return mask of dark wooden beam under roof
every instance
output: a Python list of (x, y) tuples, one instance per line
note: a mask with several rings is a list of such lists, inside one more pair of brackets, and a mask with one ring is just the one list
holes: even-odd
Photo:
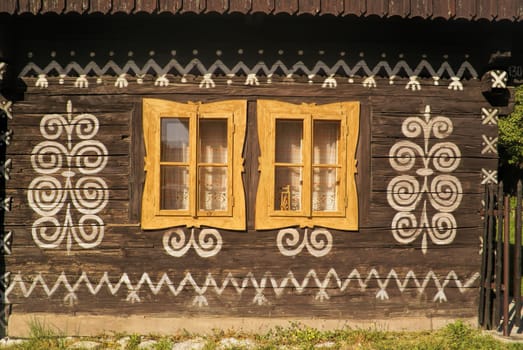
[(17, 14), (67, 14), (71, 13), (84, 14), (113, 14), (120, 13), (124, 14), (191, 13), (203, 14), (208, 13), (230, 13), (251, 14), (255, 13), (300, 15), (305, 14), (315, 15), (354, 16), (369, 16), (434, 19), (438, 18), (453, 19), (500, 21), (500, 20), (517, 21), (523, 19), (523, 0), (367, 0), (0, 0), (0, 13)]

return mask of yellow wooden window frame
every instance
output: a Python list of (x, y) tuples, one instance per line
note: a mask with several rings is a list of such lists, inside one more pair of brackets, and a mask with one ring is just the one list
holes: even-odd
[[(345, 102), (322, 105), (308, 104), (294, 104), (271, 100), (257, 100), (257, 119), (261, 153), (259, 160), (260, 177), (256, 200), (255, 229), (277, 229), (291, 226), (310, 227), (318, 226), (342, 230), (358, 230), (358, 199), (355, 179), (356, 167), (356, 150), (359, 133), (359, 102)], [(315, 120), (325, 120), (340, 121), (341, 126), (338, 155), (340, 162), (340, 172), (337, 178), (339, 182), (339, 210), (331, 212), (312, 212), (312, 191), (311, 181), (312, 167), (312, 125)], [(303, 120), (303, 142), (302, 207), (300, 211), (274, 210), (275, 179), (275, 168), (276, 120), (285, 120), (294, 119)]]
[[(143, 130), (146, 155), (144, 161), (146, 175), (142, 202), (141, 225), (143, 229), (159, 229), (177, 226), (197, 227), (204, 226), (235, 230), (242, 230), (246, 229), (245, 208), (245, 198), (242, 181), (243, 163), (242, 152), (245, 135), (246, 117), (246, 100), (231, 100), (206, 104), (198, 103), (180, 103), (166, 100), (145, 98), (143, 102)], [(198, 182), (197, 172), (200, 165), (197, 163), (198, 121), (202, 119), (216, 119), (214, 118), (227, 119), (227, 141), (228, 145), (227, 164), (227, 209), (223, 211), (210, 211), (200, 210), (197, 201)], [(187, 165), (189, 169), (189, 203), (188, 210), (166, 210), (160, 208), (160, 167), (161, 163), (160, 158), (161, 118), (187, 118), (189, 122), (189, 145), (190, 153)]]

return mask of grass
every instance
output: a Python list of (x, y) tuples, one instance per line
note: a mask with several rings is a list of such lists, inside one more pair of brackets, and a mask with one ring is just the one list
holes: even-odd
[[(296, 323), (292, 323), (287, 327), (277, 327), (263, 334), (253, 334), (230, 331), (215, 331), (210, 335), (205, 336), (192, 334), (186, 332), (171, 336), (140, 335), (136, 334), (128, 335), (123, 334), (103, 335), (96, 337), (66, 337), (58, 330), (38, 322), (31, 323), (31, 335), (24, 343), (11, 346), (6, 349), (29, 349), (33, 350), (44, 349), (68, 349), (73, 344), (81, 340), (94, 341), (100, 344), (99, 349), (122, 349), (122, 345), (118, 342), (122, 338), (126, 339), (125, 349), (130, 350), (138, 349), (140, 342), (151, 339), (157, 341), (152, 349), (159, 350), (172, 349), (173, 344), (185, 340), (199, 338), (204, 344), (203, 350), (223, 349), (220, 345), (221, 339), (234, 337), (240, 341), (248, 340), (254, 345), (253, 349), (319, 349), (323, 345), (325, 349), (356, 350), (402, 349), (415, 350), (431, 349), (452, 350), (478, 349), (480, 350), (523, 349), (523, 343), (503, 343), (460, 321), (456, 321), (437, 331), (409, 332), (394, 332), (371, 329), (348, 329), (328, 331), (322, 331)], [(228, 349), (242, 349), (241, 345), (233, 346)]]

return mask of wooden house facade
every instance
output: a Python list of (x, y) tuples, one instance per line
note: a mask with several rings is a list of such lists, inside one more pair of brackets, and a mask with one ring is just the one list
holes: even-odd
[(474, 318), (477, 313), (484, 185), (497, 182), (497, 119), (511, 111), (511, 83), (523, 78), (522, 1), (368, 1), (106, 0), (5, 0), (0, 2), (1, 142), (1, 178), (3, 324), (15, 335), (22, 321), (33, 315), (122, 317), (211, 318), (218, 321), (229, 319), (271, 319), (380, 320), (415, 317), (434, 319)]

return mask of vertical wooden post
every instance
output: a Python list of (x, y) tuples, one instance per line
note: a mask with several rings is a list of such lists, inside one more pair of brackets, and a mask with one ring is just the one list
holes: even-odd
[(521, 325), (521, 256), (522, 220), (522, 180), (519, 180), (517, 186), (516, 208), (515, 219), (515, 254), (514, 261), (515, 259), (514, 274), (514, 287), (515, 309), (515, 324), (518, 329)]
[(509, 333), (509, 295), (510, 287), (509, 274), (510, 268), (509, 264), (510, 246), (510, 213), (511, 209), (509, 196), (505, 194), (504, 199), (504, 216), (503, 229), (504, 233), (503, 240), (503, 335), (508, 337)]
[(486, 280), (485, 289), (486, 287), (485, 295), (485, 299), (486, 329), (491, 330), (493, 327), (493, 315), (494, 317), (492, 301), (492, 276), (494, 268), (493, 266), (494, 262), (494, 248), (495, 226), (494, 206), (495, 192), (495, 187), (491, 184), (488, 188), (488, 197), (489, 197), (487, 209), (488, 224), (487, 239), (484, 243), (484, 248), (487, 259)]
[(487, 286), (486, 278), (487, 276), (487, 263), (488, 251), (487, 246), (489, 223), (489, 209), (490, 205), (489, 200), (489, 189), (488, 185), (485, 185), (484, 190), (484, 196), (483, 233), (482, 237), (483, 241), (483, 245), (481, 261), (480, 280), (480, 300), (478, 308), (478, 324), (485, 328), (486, 324), (485, 319), (486, 299), (487, 293), (486, 294)]
[(497, 204), (498, 204), (497, 213), (497, 224), (496, 247), (495, 276), (495, 299), (496, 301), (494, 305), (494, 319), (493, 326), (497, 328), (500, 324), (502, 309), (502, 301), (503, 303), (501, 288), (502, 290), (503, 253), (503, 183), (501, 180), (498, 185)]

